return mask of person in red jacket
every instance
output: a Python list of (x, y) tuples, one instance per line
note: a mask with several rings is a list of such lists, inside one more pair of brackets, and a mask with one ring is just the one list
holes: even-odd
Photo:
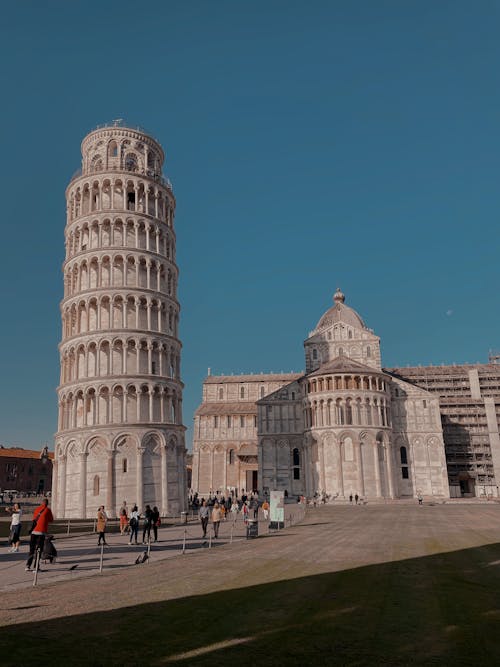
[(26, 571), (30, 571), (31, 565), (38, 547), (40, 550), (40, 554), (42, 553), (46, 534), (48, 530), (49, 523), (53, 521), (53, 516), (48, 504), (48, 499), (45, 498), (40, 506), (35, 509), (33, 516), (33, 528), (31, 532), (29, 557), (25, 566)]

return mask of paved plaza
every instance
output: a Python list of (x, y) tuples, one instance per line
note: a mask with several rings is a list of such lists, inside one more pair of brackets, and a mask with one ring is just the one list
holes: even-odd
[[(42, 564), (36, 588), (33, 588), (33, 575), (24, 570), (27, 553), (26, 542), (19, 553), (11, 554), (4, 548), (0, 562), (0, 587), (4, 602), (0, 615), (0, 623), (11, 623), (34, 615), (57, 616), (67, 591), (78, 591), (79, 601), (85, 600), (85, 609), (112, 609), (124, 604), (182, 596), (230, 587), (237, 582), (238, 587), (300, 576), (329, 572), (500, 543), (500, 506), (496, 504), (457, 504), (427, 505), (320, 506), (308, 509), (304, 521), (283, 531), (269, 531), (266, 523), (260, 520), (260, 539), (245, 540), (246, 528), (240, 516), (234, 525), (230, 519), (222, 524), (218, 540), (203, 540), (199, 522), (191, 520), (188, 525), (160, 528), (158, 543), (151, 544), (150, 563), (137, 566), (134, 561), (148, 548), (142, 545), (128, 547), (128, 537), (110, 533), (107, 537), (110, 546), (104, 549), (103, 572), (99, 573), (101, 549), (97, 547), (97, 536), (93, 534), (70, 537), (59, 536), (56, 541), (59, 556), (55, 564)], [(46, 600), (42, 612), (29, 612), (11, 608), (6, 600), (37, 599), (41, 596)], [(130, 588), (126, 580), (137, 576), (139, 568), (145, 568), (157, 585), (146, 590)], [(300, 507), (287, 505), (287, 522), (300, 518)], [(92, 600), (93, 589), (107, 590), (109, 595)], [(64, 613), (79, 613), (82, 609), (80, 604), (73, 609), (65, 603)], [(181, 554), (186, 533), (185, 554)], [(16, 591), (10, 599), (9, 591)]]
[[(245, 540), (242, 521), (234, 532), (232, 545), (225, 530), (219, 547), (210, 549), (201, 546), (199, 525), (189, 524), (190, 548), (181, 555), (183, 527), (163, 528), (159, 545), (153, 547), (150, 564), (131, 565), (141, 549), (123, 545), (124, 538), (112, 535), (103, 573), (99, 575), (95, 537), (60, 540), (61, 557), (52, 574), (42, 572), (38, 587), (31, 587), (31, 575), (24, 573), (24, 554), (19, 562), (2, 555), (2, 604), (0, 622), (36, 639), (38, 623), (44, 620), (47, 633), (59, 642), (69, 641), (81, 624), (104, 623), (109, 630), (111, 653), (101, 664), (119, 664), (112, 636), (145, 619), (162, 624), (178, 622), (176, 633), (162, 635), (164, 660), (153, 659), (154, 648), (147, 664), (171, 663), (209, 665), (225, 659), (237, 660), (239, 664), (272, 664), (273, 651), (286, 650), (276, 664), (332, 664), (380, 664), (382, 654), (386, 665), (469, 663), (470, 658), (490, 661), (497, 649), (497, 635), (490, 627), (500, 616), (497, 591), (500, 587), (500, 506), (495, 503), (450, 503), (442, 505), (399, 504), (308, 508), (304, 520), (278, 533), (265, 534), (255, 540)], [(323, 655), (325, 643), (343, 657), (330, 661)], [(136, 654), (131, 654), (122, 664), (139, 664)], [(353, 663), (344, 658), (352, 649), (359, 653)], [(460, 660), (462, 642), (467, 641), (466, 659)], [(11, 637), (6, 626), (0, 633), (0, 640)], [(190, 623), (201, 626), (196, 634), (189, 631)], [(72, 573), (67, 568), (78, 560), (80, 565)], [(240, 660), (243, 642), (248, 662)], [(221, 613), (228, 623), (217, 623)], [(64, 629), (58, 619), (65, 617)]]

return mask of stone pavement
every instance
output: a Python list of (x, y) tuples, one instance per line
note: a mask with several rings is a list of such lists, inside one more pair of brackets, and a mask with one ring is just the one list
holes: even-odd
[[(203, 540), (200, 522), (195, 518), (190, 520), (187, 525), (163, 526), (159, 528), (157, 542), (150, 545), (147, 566), (180, 555), (189, 555), (195, 551), (216, 548), (246, 539), (246, 527), (242, 515), (238, 514), (235, 522), (230, 514), (226, 521), (221, 522), (218, 539), (214, 538), (213, 527), (210, 523), (207, 538)], [(95, 575), (101, 575), (101, 547), (97, 546), (98, 535), (92, 533), (75, 534), (69, 536), (62, 534), (56, 535), (53, 543), (59, 555), (53, 564), (42, 562), (36, 580), (37, 586), (55, 582)], [(110, 532), (106, 534), (107, 545), (103, 550), (102, 574), (135, 566), (137, 558), (142, 558), (149, 546), (142, 544), (142, 529), (138, 532), (139, 544), (128, 546), (128, 536)], [(11, 553), (5, 546), (0, 549), (0, 592), (21, 588), (32, 587), (34, 583), (34, 574), (24, 571), (29, 549), (29, 537), (24, 536), (19, 553)], [(297, 522), (303, 515), (303, 508), (295, 505), (286, 505), (286, 526)], [(269, 526), (259, 512), (259, 535), (269, 535)]]
[[(107, 561), (102, 575), (98, 575), (96, 537), (83, 539), (72, 554), (61, 549), (61, 559), (66, 569), (53, 577), (46, 573), (40, 574), (40, 586), (31, 587), (32, 576), (24, 572), (24, 553), (19, 560), (3, 554), (1, 571), (2, 603), (0, 610), (0, 625), (6, 625), (108, 610), (223, 590), (240, 589), (243, 601), (245, 587), (325, 573), (490, 545), (492, 553), (498, 551), (492, 562), (484, 562), (484, 568), (500, 563), (500, 506), (496, 504), (456, 504), (447, 505), (412, 505), (322, 506), (308, 509), (304, 521), (282, 531), (246, 541), (241, 531), (232, 545), (227, 543), (227, 529), (222, 531), (226, 543), (214, 549), (200, 548), (199, 525), (188, 525), (192, 549), (183, 557), (179, 549), (183, 528), (163, 529), (158, 549), (153, 551), (150, 565), (130, 565), (141, 549), (122, 545), (125, 538), (115, 537), (106, 555)], [(68, 572), (67, 568), (79, 557), (83, 572)], [(294, 511), (294, 506), (287, 506), (287, 511)], [(8, 574), (9, 562), (13, 573)]]

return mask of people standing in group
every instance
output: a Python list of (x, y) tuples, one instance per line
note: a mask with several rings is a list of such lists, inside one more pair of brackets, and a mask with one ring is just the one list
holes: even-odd
[[(150, 543), (151, 535), (152, 519), (153, 513), (149, 504), (147, 504), (144, 513), (143, 535), (142, 540), (143, 545), (144, 544)], [(147, 541), (146, 539), (147, 536)]]
[(152, 512), (152, 524), (154, 536), (154, 542), (158, 542), (158, 528), (161, 524), (160, 514), (157, 506), (154, 506)]
[(120, 509), (120, 534), (122, 535), (126, 533), (128, 529), (128, 516), (127, 505), (126, 501), (123, 501), (123, 503)]
[(97, 515), (97, 524), (96, 529), (99, 535), (97, 546), (101, 546), (101, 543), (108, 547), (105, 537), (105, 533), (107, 521), (107, 515), (105, 511), (104, 505), (102, 505), (98, 508)]
[(9, 551), (14, 552), (19, 552), (20, 540), (22, 510), (19, 504), (15, 503), (12, 508), (5, 508), (7, 512), (11, 513), (11, 518), (9, 540), (10, 547)]
[(199, 516), (203, 533), (203, 538), (206, 538), (207, 527), (208, 523), (209, 515), (209, 509), (206, 502), (203, 498), (201, 506), (199, 509)]
[(239, 507), (238, 503), (236, 499), (234, 499), (232, 500), (231, 509), (231, 513), (233, 518), (233, 522), (235, 522), (239, 511)]
[(35, 509), (33, 516), (33, 521), (30, 540), (30, 548), (28, 560), (27, 560), (25, 569), (29, 572), (37, 549), (42, 553), (46, 534), (47, 535), (49, 523), (53, 521), (53, 516), (48, 504), (48, 499), (45, 497), (40, 506)]
[(134, 505), (130, 514), (129, 524), (130, 532), (129, 545), (133, 544), (135, 537), (135, 543), (137, 546), (138, 542), (139, 518), (140, 516), (137, 505)]
[(267, 521), (269, 516), (269, 512), (270, 506), (267, 500), (267, 498), (263, 503), (262, 505), (262, 509), (264, 517), (264, 520)]
[(214, 535), (217, 540), (218, 537), (221, 518), (221, 510), (217, 501), (214, 505), (212, 512), (212, 521), (213, 525)]

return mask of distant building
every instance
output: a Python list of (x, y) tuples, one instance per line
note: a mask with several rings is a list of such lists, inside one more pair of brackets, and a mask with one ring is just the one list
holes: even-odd
[(52, 475), (52, 462), (54, 455), (45, 447), (40, 451), (26, 449), (19, 447), (5, 447), (0, 444), (0, 491), (14, 490), (20, 493), (37, 493), (42, 494), (51, 491)]
[(204, 380), (202, 403), (195, 413), (192, 490), (201, 493), (285, 490), (291, 495), (324, 493), (344, 499), (355, 494), (371, 499), (416, 497), (421, 494), (427, 497), (443, 499), (450, 496), (481, 495), (497, 496), (500, 477), (500, 442), (498, 431), (500, 408), (500, 365), (383, 369), (381, 365), (380, 340), (353, 309), (346, 305), (344, 295), (338, 290), (334, 297), (334, 305), (325, 313), (304, 343), (306, 373), (282, 375), (210, 376)]

